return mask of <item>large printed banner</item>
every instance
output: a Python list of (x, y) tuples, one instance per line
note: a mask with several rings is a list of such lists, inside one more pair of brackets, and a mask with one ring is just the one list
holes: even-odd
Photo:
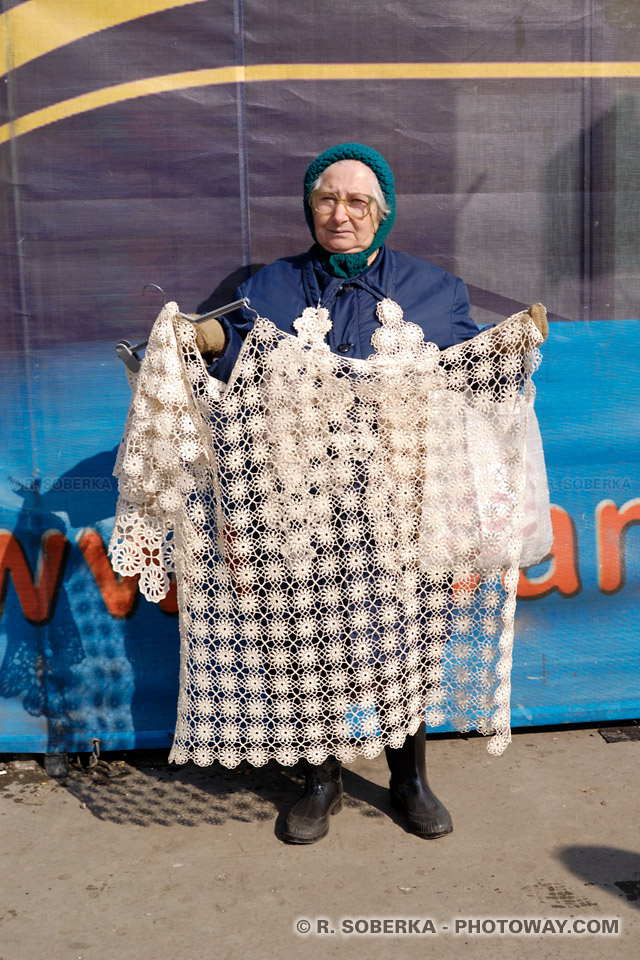
[(264, 263), (311, 245), (302, 210), (301, 183), (306, 164), (323, 148), (348, 139), (368, 143), (385, 154), (396, 176), (399, 214), (389, 244), (439, 264), (466, 279), (478, 323), (492, 323), (537, 299), (547, 303), (553, 323), (537, 379), (537, 407), (547, 457), (555, 538), (551, 556), (520, 578), (511, 708), (515, 725), (630, 718), (640, 714), (640, 628), (636, 615), (640, 590), (640, 343), (638, 239), (640, 216), (640, 62), (635, 61), (640, 9), (635, 0), (521, 0), (394, 0), (389, 4), (240, 0), (0, 0), (0, 244), (2, 453), (0, 463), (0, 752), (88, 751), (95, 736), (106, 750), (169, 745), (175, 720), (179, 650), (175, 588), (158, 607), (140, 599), (135, 579), (116, 577), (105, 554), (118, 492), (111, 472), (130, 396), (115, 342), (145, 340), (163, 298), (142, 286), (156, 283), (185, 310), (228, 302), (237, 283)]

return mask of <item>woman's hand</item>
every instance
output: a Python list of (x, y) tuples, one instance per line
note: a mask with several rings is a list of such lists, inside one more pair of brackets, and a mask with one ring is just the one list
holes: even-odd
[(546, 308), (540, 303), (538, 302), (531, 305), (526, 312), (528, 313), (541, 335), (544, 341), (547, 337), (549, 332), (549, 327)]
[(201, 324), (196, 324), (196, 344), (198, 349), (201, 354), (206, 354), (211, 353), (215, 357), (221, 355), (225, 346), (225, 336), (224, 329), (220, 323), (216, 318), (211, 318)]

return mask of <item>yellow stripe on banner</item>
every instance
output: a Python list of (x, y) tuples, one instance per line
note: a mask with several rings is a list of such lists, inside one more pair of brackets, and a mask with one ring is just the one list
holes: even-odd
[(200, 86), (241, 82), (244, 78), (244, 71), (236, 66), (209, 70), (190, 71), (185, 73), (154, 77), (108, 87), (66, 100), (18, 118), (14, 122), (0, 126), (0, 145), (13, 137), (20, 136), (46, 125), (89, 111), (105, 106), (144, 96)]
[(28, 0), (0, 15), (0, 75), (54, 50), (102, 30), (158, 12), (200, 2), (205, 0)]
[(0, 144), (49, 124), (89, 111), (135, 98), (195, 87), (236, 83), (273, 82), (289, 80), (300, 81), (365, 80), (420, 80), (563, 79), (640, 77), (640, 62), (555, 62), (520, 63), (505, 62), (501, 63), (382, 63), (267, 64), (244, 67), (223, 67), (190, 71), (142, 79), (96, 90), (27, 114), (0, 128)]

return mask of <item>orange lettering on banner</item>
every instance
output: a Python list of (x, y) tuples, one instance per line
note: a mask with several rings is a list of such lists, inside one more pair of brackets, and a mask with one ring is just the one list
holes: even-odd
[(62, 575), (69, 544), (67, 538), (58, 530), (48, 530), (42, 536), (35, 577), (33, 577), (22, 546), (16, 537), (8, 531), (4, 530), (0, 532), (0, 616), (3, 610), (9, 576), (13, 583), (25, 618), (34, 624), (43, 624), (53, 615), (55, 602)]
[(170, 574), (170, 586), (167, 595), (161, 600), (160, 600), (158, 605), (165, 614), (176, 615), (178, 612), (177, 585), (174, 574)]
[(596, 535), (598, 558), (598, 571), (599, 587), (603, 593), (612, 594), (621, 590), (625, 582), (625, 556), (624, 549), (627, 529), (633, 525), (640, 524), (640, 497), (627, 501), (620, 509), (612, 500), (603, 500), (596, 506)]
[(131, 615), (135, 608), (138, 589), (138, 575), (122, 577), (114, 573), (101, 536), (96, 530), (86, 529), (78, 534), (78, 544), (96, 581), (108, 611), (112, 616), (123, 618)]
[(529, 578), (521, 569), (517, 594), (518, 599), (536, 599), (544, 597), (557, 590), (562, 597), (572, 597), (578, 594), (582, 588), (579, 571), (576, 529), (573, 519), (562, 507), (551, 505), (551, 516), (554, 538), (549, 560), (549, 569), (541, 576)]
[(474, 594), (480, 583), (480, 576), (477, 574), (472, 574), (463, 579), (454, 582), (452, 586), (453, 602), (457, 604), (469, 598)]

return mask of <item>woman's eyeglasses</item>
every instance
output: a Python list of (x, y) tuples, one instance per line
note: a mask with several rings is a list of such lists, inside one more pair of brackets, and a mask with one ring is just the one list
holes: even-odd
[(350, 196), (345, 199), (340, 199), (336, 195), (319, 191), (313, 191), (310, 200), (312, 209), (323, 216), (333, 214), (339, 204), (343, 205), (349, 217), (359, 220), (363, 220), (369, 215), (372, 203), (375, 202), (373, 197), (366, 195), (356, 195)]

